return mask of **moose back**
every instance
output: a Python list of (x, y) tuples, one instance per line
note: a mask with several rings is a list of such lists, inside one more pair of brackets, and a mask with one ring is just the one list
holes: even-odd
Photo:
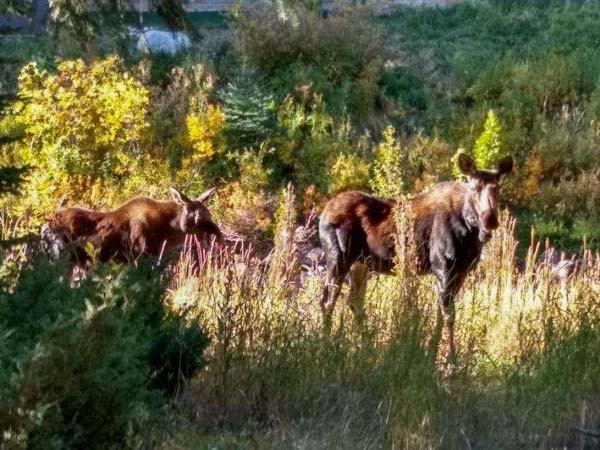
[(56, 256), (67, 248), (72, 250), (73, 263), (81, 267), (91, 260), (86, 247), (91, 245), (99, 261), (103, 262), (113, 259), (124, 262), (131, 261), (143, 254), (159, 257), (183, 243), (187, 233), (199, 236), (213, 235), (221, 239), (221, 230), (212, 220), (210, 212), (204, 204), (215, 192), (214, 188), (207, 191), (194, 201), (175, 188), (171, 188), (172, 201), (158, 201), (144, 197), (134, 198), (114, 210), (102, 212), (79, 208), (67, 208), (54, 213), (41, 228), (42, 249), (48, 254)]

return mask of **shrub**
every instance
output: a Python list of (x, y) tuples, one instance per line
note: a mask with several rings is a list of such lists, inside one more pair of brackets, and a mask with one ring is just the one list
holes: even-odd
[(571, 219), (577, 217), (582, 218), (596, 218), (600, 217), (600, 169), (590, 171), (585, 171), (579, 174), (576, 178), (568, 179), (563, 179), (556, 183), (544, 183), (539, 188), (538, 194), (531, 198), (530, 204), (537, 209), (557, 214), (561, 217)]
[(23, 191), (23, 197), (16, 207), (14, 214), (32, 214), (41, 218), (66, 198), (75, 197), (81, 203), (93, 203), (93, 193), (108, 187), (111, 195), (103, 194), (101, 204), (106, 206), (110, 197), (118, 197), (118, 189), (131, 175), (139, 172), (139, 162), (144, 158), (140, 151), (140, 141), (147, 129), (146, 114), (148, 103), (148, 90), (125, 70), (119, 59), (113, 57), (87, 64), (80, 60), (59, 62), (55, 74), (40, 68), (33, 62), (22, 69), (19, 79), (19, 101), (13, 105), (11, 114), (26, 125), (24, 143), (16, 143), (6, 150), (7, 159), (33, 167)]
[(360, 189), (366, 187), (369, 181), (369, 177), (370, 167), (369, 163), (359, 156), (355, 154), (339, 154), (332, 166), (331, 171), (331, 181), (329, 185), (329, 191), (332, 193), (347, 189)]
[[(278, 111), (278, 120), (281, 134), (270, 140), (285, 176), (302, 189), (312, 185), (319, 193), (326, 193), (341, 188), (344, 183), (349, 182), (351, 186), (367, 185), (368, 169), (365, 159), (368, 153), (369, 141), (366, 134), (358, 137), (349, 121), (337, 121), (326, 111), (322, 96), (306, 88), (285, 99)], [(349, 171), (351, 163), (358, 163), (359, 175), (352, 176)]]
[(18, 140), (24, 137), (26, 128), (26, 125), (13, 116), (9, 116), (5, 117), (0, 117), (0, 144), (6, 143)]
[(0, 424), (2, 445), (11, 448), (77, 448), (138, 447), (144, 443), (148, 445), (158, 433), (150, 427), (160, 421), (166, 406), (164, 393), (170, 394), (178, 390), (183, 379), (195, 373), (202, 366), (202, 353), (207, 341), (197, 326), (184, 324), (181, 318), (167, 311), (162, 302), (165, 284), (159, 272), (143, 261), (138, 268), (128, 270), (100, 267), (76, 288), (69, 287), (65, 270), (57, 264), (39, 261), (32, 268), (24, 271), (12, 292), (1, 291), (0, 306)]
[[(489, 110), (487, 116), (482, 132), (476, 141), (472, 152), (476, 165), (477, 169), (492, 169), (502, 153), (503, 147), (503, 132), (498, 120), (493, 110)], [(463, 178), (458, 168), (456, 157), (461, 150), (455, 155), (454, 162), (454, 173), (456, 178)]]
[(272, 224), (274, 197), (267, 192), (271, 170), (265, 166), (264, 161), (265, 155), (270, 152), (264, 144), (257, 150), (247, 150), (232, 157), (231, 162), (236, 163), (238, 179), (225, 185), (219, 192), (218, 205), (215, 209), (215, 213), (220, 221), (229, 229), (249, 241), (255, 246), (265, 250), (270, 243), (265, 241)]
[(27, 125), (26, 134), (29, 146), (33, 148), (29, 162), (72, 175), (89, 174), (101, 177), (119, 176), (120, 162), (131, 155), (123, 150), (140, 139), (146, 127), (146, 109), (149, 101), (147, 89), (125, 71), (117, 58), (111, 57), (88, 65), (81, 60), (60, 62), (55, 75), (37, 68), (35, 62), (23, 67), (19, 79), (19, 95), (22, 101), (15, 105), (14, 112)]
[(503, 131), (497, 118), (493, 110), (489, 110), (484, 126), (483, 131), (475, 143), (473, 154), (474, 159), (478, 168), (490, 169), (500, 157), (503, 149)]
[(388, 126), (384, 132), (381, 142), (377, 145), (374, 151), (374, 160), (372, 166), (372, 176), (369, 184), (375, 194), (385, 197), (395, 198), (409, 194), (418, 194), (437, 182), (451, 179), (453, 150), (449, 144), (441, 139), (437, 134), (432, 138), (420, 134), (408, 137), (402, 140), (396, 135), (396, 131), (392, 126)]
[(383, 134), (383, 139), (375, 151), (375, 160), (373, 164), (373, 176), (370, 182), (370, 186), (375, 194), (384, 197), (397, 198), (402, 194), (406, 194), (406, 162), (403, 158), (403, 153), (401, 145), (396, 139), (395, 130), (392, 126), (388, 126)]
[(188, 138), (194, 151), (184, 159), (183, 165), (184, 169), (199, 163), (211, 160), (215, 155), (223, 150), (221, 135), (224, 125), (225, 117), (220, 107), (215, 105), (206, 104), (198, 107), (195, 112), (191, 112), (186, 119)]
[(323, 95), (326, 102), (336, 113), (343, 114), (348, 110), (363, 118), (374, 112), (376, 95), (380, 92), (377, 82), (383, 66), (384, 48), (379, 32), (371, 17), (369, 9), (357, 5), (336, 9), (324, 17), (318, 8), (308, 7), (300, 2), (280, 2), (276, 7), (268, 2), (258, 2), (246, 7), (242, 5), (241, 11), (235, 16), (234, 24), (235, 44), (239, 54), (244, 55), (266, 75), (280, 97), (284, 97), (297, 86), (310, 85), (317, 92)]

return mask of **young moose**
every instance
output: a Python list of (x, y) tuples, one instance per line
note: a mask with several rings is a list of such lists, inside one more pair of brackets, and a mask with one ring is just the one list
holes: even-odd
[(175, 188), (170, 188), (173, 201), (158, 201), (144, 197), (132, 199), (116, 209), (108, 212), (100, 212), (79, 208), (69, 208), (58, 211), (43, 225), (41, 230), (42, 246), (47, 252), (55, 256), (68, 246), (73, 245), (75, 264), (81, 266), (89, 262), (90, 257), (85, 250), (85, 245), (89, 242), (98, 253), (98, 259), (103, 262), (112, 259), (127, 262), (143, 254), (158, 257), (183, 244), (186, 234), (193, 234), (198, 236), (213, 235), (221, 239), (221, 232), (218, 227), (212, 220), (210, 213), (204, 204), (215, 192), (214, 188), (207, 191), (194, 201)]
[[(439, 307), (436, 335), (440, 336), (443, 326), (447, 328), (449, 344), (446, 359), (452, 358), (454, 353), (454, 299), (468, 272), (479, 260), (483, 244), (490, 238), (492, 231), (499, 226), (497, 207), (498, 199), (498, 185), (501, 176), (512, 171), (513, 161), (510, 156), (499, 161), (496, 171), (477, 170), (474, 160), (466, 154), (460, 154), (458, 160), (459, 169), (467, 178), (467, 182), (443, 182), (435, 185), (428, 191), (409, 200), (414, 217), (414, 235), (416, 241), (419, 273), (434, 273), (438, 281)], [(357, 293), (366, 281), (367, 268), (387, 274), (393, 270), (395, 222), (393, 211), (394, 201), (387, 199), (377, 198), (358, 191), (347, 191), (336, 195), (326, 204), (320, 217), (319, 232), (327, 263), (326, 283), (322, 299), (322, 308), (326, 330), (331, 326), (331, 316), (344, 279), (351, 270), (350, 306), (356, 317), (363, 312)]]

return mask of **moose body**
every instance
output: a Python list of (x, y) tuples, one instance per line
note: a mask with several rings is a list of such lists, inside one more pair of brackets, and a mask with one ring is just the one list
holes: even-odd
[(68, 247), (72, 247), (74, 262), (80, 266), (88, 262), (90, 258), (86, 246), (89, 242), (96, 253), (98, 260), (104, 262), (111, 259), (126, 262), (145, 254), (158, 257), (183, 244), (186, 234), (193, 234), (199, 236), (212, 235), (221, 238), (220, 228), (212, 221), (210, 213), (203, 203), (214, 193), (214, 189), (207, 191), (196, 200), (192, 200), (176, 189), (171, 188), (172, 201), (158, 201), (144, 197), (132, 199), (114, 210), (104, 212), (78, 208), (66, 208), (55, 213), (42, 227), (41, 233), (43, 249), (55, 256)]
[[(458, 161), (461, 172), (467, 176), (467, 182), (443, 182), (435, 185), (428, 191), (409, 200), (414, 219), (413, 227), (417, 256), (418, 271), (422, 273), (433, 273), (437, 279), (439, 298), (439, 313), (436, 334), (441, 334), (442, 326), (448, 327), (449, 347), (446, 359), (451, 358), (454, 352), (453, 332), (454, 326), (454, 299), (469, 271), (477, 264), (484, 244), (499, 225), (497, 211), (498, 185), (501, 175), (512, 171), (512, 157), (505, 158), (499, 162), (497, 170), (491, 171), (477, 170), (474, 162), (468, 155), (460, 154)], [(336, 195), (326, 204), (320, 217), (319, 232), (327, 263), (326, 281), (321, 303), (326, 328), (331, 327), (331, 317), (344, 279), (350, 272), (350, 293), (349, 304), (358, 320), (363, 313), (360, 293), (364, 288), (368, 269), (383, 273), (392, 273), (394, 261), (396, 225), (393, 211), (396, 203), (392, 200), (374, 197), (360, 191), (347, 191)]]

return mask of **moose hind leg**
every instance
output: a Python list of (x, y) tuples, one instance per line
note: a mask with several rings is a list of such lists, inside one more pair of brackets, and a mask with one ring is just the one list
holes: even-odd
[(346, 257), (339, 244), (337, 232), (330, 226), (322, 226), (320, 230), (322, 245), (325, 252), (326, 262), (326, 275), (325, 284), (321, 301), (321, 306), (323, 317), (324, 330), (327, 332), (331, 329), (333, 311), (341, 290), (342, 283), (349, 269)]

